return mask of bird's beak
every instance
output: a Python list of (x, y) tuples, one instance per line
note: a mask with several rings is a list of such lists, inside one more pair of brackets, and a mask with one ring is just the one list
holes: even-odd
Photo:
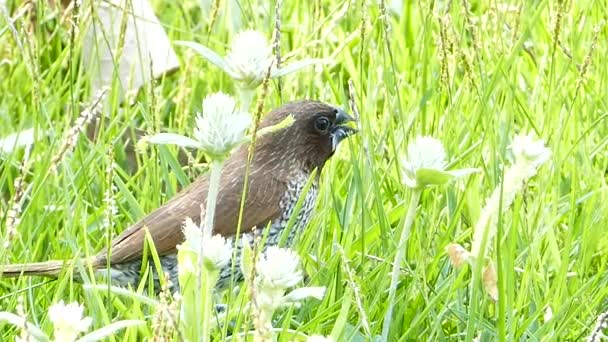
[(339, 143), (346, 138), (358, 132), (358, 130), (352, 127), (345, 125), (350, 122), (356, 122), (356, 119), (349, 115), (344, 111), (338, 108), (338, 113), (336, 114), (336, 118), (331, 132), (332, 148), (332, 152), (335, 151)]

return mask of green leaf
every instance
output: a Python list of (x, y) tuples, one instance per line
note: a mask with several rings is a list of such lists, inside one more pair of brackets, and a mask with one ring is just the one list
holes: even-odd
[(176, 45), (185, 46), (190, 48), (194, 50), (200, 55), (213, 64), (217, 66), (223, 70), (223, 71), (228, 72), (228, 67), (226, 63), (223, 58), (214, 51), (198, 43), (190, 41), (176, 41), (175, 43)]
[(149, 297), (130, 290), (129, 289), (116, 286), (109, 286), (105, 284), (102, 285), (84, 284), (82, 286), (85, 291), (96, 291), (101, 293), (105, 293), (109, 292), (115, 295), (124, 297), (152, 306), (156, 306), (160, 303), (154, 299)]
[(146, 324), (144, 320), (122, 320), (108, 325), (104, 327), (94, 331), (88, 334), (77, 340), (79, 342), (88, 342), (99, 341), (107, 337), (112, 336), (119, 330), (134, 326)]
[(338, 316), (335, 320), (335, 322), (331, 332), (331, 336), (335, 341), (339, 341), (342, 334), (345, 329), (347, 324), (348, 324), (348, 320), (349, 310), (353, 301), (352, 295), (352, 291), (349, 286), (343, 296), (340, 300), (341, 306)]
[(40, 341), (49, 341), (49, 339), (40, 329), (36, 327), (33, 323), (24, 321), (24, 318), (9, 312), (0, 312), (0, 322), (4, 321), (17, 327), (22, 327), (25, 322), (25, 328), (28, 334), (34, 337)]
[[(295, 121), (295, 120), (292, 114), (288, 114), (282, 121), (275, 125), (268, 127), (261, 128), (257, 133), (257, 137), (261, 137), (261, 136), (281, 130), (286, 128), (292, 125)], [(247, 140), (250, 140), (250, 136), (249, 139)]]
[(305, 59), (288, 65), (277, 70), (273, 71), (271, 77), (274, 78), (278, 78), (297, 71), (311, 65), (328, 63), (331, 60), (327, 59)]
[(190, 148), (200, 148), (200, 143), (193, 139), (179, 134), (169, 133), (159, 133), (152, 136), (145, 138), (148, 143), (164, 145), (169, 144), (177, 145), (181, 147)]
[(453, 177), (449, 172), (433, 169), (429, 169), (421, 168), (416, 171), (416, 181), (419, 187), (423, 187), (433, 185), (441, 185), (446, 183)]
[(471, 174), (480, 172), (481, 170), (478, 168), (466, 168), (462, 169), (459, 169), (447, 171), (446, 172), (456, 178), (460, 178)]
[(303, 288), (298, 288), (294, 290), (289, 293), (283, 298), (285, 302), (298, 302), (304, 299), (309, 298), (315, 298), (319, 300), (322, 300), (324, 296), (326, 291), (326, 287), (301, 287)]
[[(251, 268), (252, 254), (252, 250), (249, 244), (245, 241), (243, 241), (243, 244), (241, 260), (241, 264), (240, 266), (243, 273), (244, 279), (249, 279), (251, 275), (251, 271), (252, 267)], [(241, 239), (243, 238), (242, 236)]]
[(457, 178), (466, 176), (473, 173), (479, 172), (480, 170), (476, 168), (469, 168), (446, 171), (439, 170), (435, 169), (431, 169), (421, 168), (416, 171), (416, 179), (415, 179), (417, 187), (423, 187), (435, 185), (442, 185), (446, 183), (453, 178)]

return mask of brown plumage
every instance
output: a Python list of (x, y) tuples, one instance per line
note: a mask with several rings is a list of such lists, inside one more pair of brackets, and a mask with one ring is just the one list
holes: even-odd
[[(354, 120), (338, 108), (319, 102), (306, 100), (287, 104), (269, 113), (260, 124), (260, 128), (271, 126), (280, 122), (291, 113), (295, 120), (291, 126), (258, 138), (250, 167), (248, 191), (242, 217), (241, 233), (248, 234), (255, 226), (263, 228), (270, 222), (280, 233), (286, 224), (286, 211), (290, 216), (297, 197), (293, 198), (293, 187), (299, 188), (315, 168), (318, 172), (313, 187), (317, 189), (318, 176), (325, 162), (330, 158), (339, 142), (356, 131), (342, 124)], [(138, 270), (144, 248), (146, 227), (160, 256), (174, 256), (177, 245), (183, 241), (182, 227), (185, 217), (191, 217), (197, 225), (200, 221), (201, 208), (205, 208), (209, 182), (209, 175), (203, 175), (168, 202), (128, 228), (111, 242), (110, 266), (120, 271), (129, 268), (128, 281), (119, 280), (118, 283), (134, 285), (139, 278), (132, 274), (133, 269)], [(225, 163), (222, 171), (213, 232), (231, 238), (236, 232), (244, 183), (249, 145), (244, 145), (237, 149)], [(4, 266), (2, 276), (37, 275), (54, 277), (62, 271), (65, 262), (59, 261)], [(102, 250), (89, 263), (93, 269), (105, 269), (107, 265), (107, 250)], [(163, 267), (176, 278), (177, 271), (174, 258), (167, 257)], [(310, 215), (308, 211), (300, 220), (302, 225), (307, 224)], [(313, 205), (316, 193), (310, 198)]]

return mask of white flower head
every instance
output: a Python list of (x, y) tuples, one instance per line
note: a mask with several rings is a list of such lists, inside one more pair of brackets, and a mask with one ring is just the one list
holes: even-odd
[(549, 159), (551, 152), (545, 145), (543, 141), (535, 138), (530, 134), (525, 135), (518, 135), (513, 138), (513, 141), (511, 146), (516, 162), (524, 161), (534, 166), (539, 166)]
[[(514, 137), (511, 147), (516, 161), (510, 166), (505, 169), (502, 184), (498, 185), (487, 200), (475, 225), (472, 243), (471, 254), (476, 258), (480, 252), (484, 253), (493, 245), (492, 240), (497, 232), (498, 218), (498, 214), (500, 210), (505, 210), (512, 205), (517, 195), (521, 193), (526, 185), (528, 179), (536, 175), (539, 167), (550, 158), (551, 152), (542, 141), (535, 139), (530, 135), (519, 135)], [(482, 252), (482, 246), (484, 239), (487, 242)]]
[(196, 225), (190, 217), (187, 217), (184, 222), (183, 231), (185, 239), (183, 243), (179, 247), (183, 249), (184, 248), (194, 251), (199, 251), (203, 240), (202, 237), (202, 232), (200, 228)]
[[(199, 255), (202, 244), (203, 258), (207, 261), (211, 263), (215, 268), (220, 269), (228, 264), (231, 258), (232, 252), (232, 244), (228, 242), (225, 238), (219, 235), (209, 236), (204, 236), (200, 228), (188, 217), (185, 221), (183, 229), (185, 240), (183, 244), (177, 247), (181, 249), (186, 249)], [(187, 261), (184, 266), (188, 267)]]
[(440, 185), (445, 183), (455, 177), (461, 177), (479, 171), (478, 169), (464, 169), (449, 171), (444, 170), (447, 165), (445, 148), (439, 140), (429, 136), (419, 136), (408, 146), (406, 159), (402, 163), (405, 184), (412, 188), (423, 188), (430, 185)]
[(298, 61), (279, 67), (274, 63), (276, 59), (272, 52), (272, 46), (263, 34), (254, 30), (244, 30), (233, 37), (229, 52), (223, 57), (213, 50), (196, 42), (188, 41), (177, 41), (176, 44), (191, 48), (208, 61), (221, 69), (237, 82), (241, 108), (248, 109), (257, 87), (262, 83), (271, 67), (269, 78), (278, 78), (295, 72), (306, 67), (335, 62), (331, 59), (306, 59)]
[(144, 145), (149, 143), (156, 144), (174, 144), (186, 148), (193, 148), (200, 149), (207, 153), (212, 159), (219, 160), (223, 160), (228, 153), (234, 148), (246, 140), (246, 130), (250, 125), (252, 120), (250, 115), (246, 112), (237, 110), (236, 104), (233, 98), (221, 92), (218, 92), (207, 96), (203, 101), (203, 106), (202, 113), (197, 113), (196, 122), (196, 126), (194, 129), (194, 139), (183, 135), (172, 133), (160, 133), (142, 138), (138, 143), (138, 149), (142, 150)]
[(225, 238), (217, 234), (210, 237), (203, 238), (203, 257), (207, 260), (211, 262), (218, 270), (224, 267), (230, 262), (232, 254), (232, 244), (228, 242)]
[(262, 33), (254, 30), (246, 30), (237, 34), (232, 41), (230, 50), (225, 58), (226, 65), (228, 74), (234, 79), (243, 83), (244, 87), (252, 89), (256, 88), (263, 80), (269, 68), (273, 62), (272, 47)]
[(415, 171), (419, 169), (433, 169), (443, 171), (446, 166), (446, 154), (444, 146), (439, 140), (429, 136), (419, 136), (408, 146), (407, 157), (407, 163), (410, 170)]
[(252, 120), (248, 113), (238, 111), (235, 102), (233, 98), (221, 92), (208, 95), (203, 101), (202, 113), (198, 114), (196, 120), (196, 127), (194, 131), (195, 137), (203, 150), (213, 156), (223, 156), (228, 153), (235, 147), (243, 142), (247, 128), (250, 126)]
[(279, 248), (274, 246), (268, 248), (265, 255), (261, 256), (257, 266), (258, 273), (263, 283), (275, 287), (286, 288), (296, 285), (302, 278), (302, 273), (298, 268), (299, 258), (296, 253), (288, 249)]
[(56, 341), (75, 341), (78, 335), (82, 332), (86, 332), (91, 325), (92, 321), (90, 317), (83, 317), (84, 309), (81, 305), (76, 302), (66, 305), (61, 299), (61, 301), (51, 306), (48, 311), (49, 318), (54, 326), (54, 336)]

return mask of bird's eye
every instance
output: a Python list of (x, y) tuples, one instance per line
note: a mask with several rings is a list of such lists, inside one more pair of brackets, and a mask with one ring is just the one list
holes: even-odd
[(330, 126), (330, 121), (325, 117), (318, 117), (315, 121), (314, 125), (316, 130), (321, 133), (326, 133)]

